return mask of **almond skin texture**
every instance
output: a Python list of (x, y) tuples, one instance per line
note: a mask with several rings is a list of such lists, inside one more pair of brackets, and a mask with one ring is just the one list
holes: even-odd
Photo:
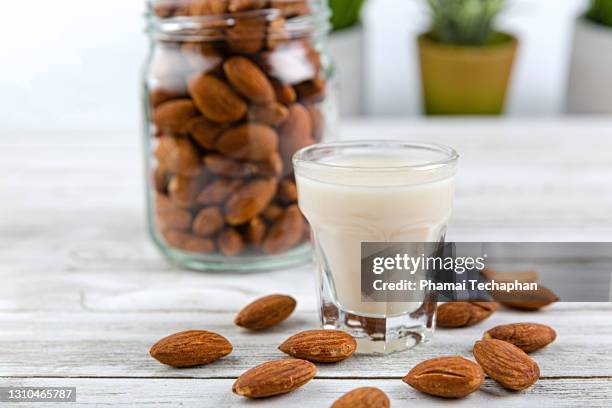
[(191, 0), (188, 4), (188, 9), (189, 15), (194, 16), (199, 16), (214, 15), (225, 14), (228, 9), (228, 0)]
[(274, 89), (271, 83), (263, 72), (252, 62), (247, 58), (238, 56), (230, 58), (224, 63), (223, 68), (225, 75), (232, 86), (244, 97), (257, 104), (266, 104), (274, 101), (275, 97)]
[(483, 339), (497, 339), (511, 343), (528, 353), (532, 352), (547, 346), (556, 339), (556, 334), (555, 330), (548, 326), (535, 323), (516, 323), (497, 326), (485, 332)]
[(253, 105), (249, 110), (249, 120), (261, 122), (271, 126), (278, 126), (286, 120), (289, 114), (289, 110), (283, 105), (279, 103), (274, 102), (263, 105)]
[(209, 253), (214, 252), (216, 248), (213, 240), (207, 238), (203, 238), (181, 231), (169, 229), (162, 232), (164, 239), (169, 246), (189, 252), (200, 253)]
[(205, 187), (198, 195), (196, 199), (196, 203), (204, 205), (214, 205), (223, 203), (233, 192), (237, 191), (239, 187), (243, 184), (242, 180), (220, 178)]
[(189, 92), (193, 99), (195, 104), (205, 117), (217, 123), (226, 123), (238, 121), (246, 115), (247, 109), (247, 105), (225, 82), (209, 74), (195, 77), (190, 80), (188, 86)]
[(159, 138), (157, 146), (155, 150), (155, 155), (161, 166), (170, 172), (185, 176), (193, 176), (198, 174), (200, 170), (200, 160), (198, 152), (190, 141), (185, 138), (178, 138), (165, 136)]
[(283, 252), (297, 245), (302, 239), (304, 227), (306, 223), (297, 205), (294, 204), (288, 207), (279, 218), (272, 225), (262, 245), (263, 250), (268, 254), (274, 254)]
[(281, 126), (279, 131), (280, 135), (280, 151), (286, 167), (290, 166), (292, 157), (296, 151), (302, 148), (314, 143), (312, 136), (312, 125), (309, 112), (301, 104), (294, 104), (289, 110), (289, 114), (287, 118)]
[(244, 248), (244, 242), (240, 234), (233, 228), (225, 228), (219, 235), (217, 245), (221, 251), (225, 256), (231, 257), (236, 256), (240, 254)]
[(459, 356), (450, 356), (431, 359), (423, 362), (414, 367), (402, 380), (419, 391), (432, 395), (445, 398), (463, 398), (480, 388), (484, 381), (484, 373), (482, 368), (478, 364)]
[(174, 134), (182, 134), (190, 132), (190, 120), (200, 115), (192, 101), (189, 99), (178, 99), (176, 100), (171, 100), (160, 105), (154, 110), (152, 118), (155, 125), (158, 131), (171, 133)]
[(150, 355), (161, 363), (177, 368), (198, 366), (208, 364), (231, 353), (232, 349), (231, 343), (224, 337), (215, 333), (201, 330), (191, 330), (170, 335), (160, 340), (151, 347), (150, 351)]
[(263, 179), (255, 180), (245, 184), (230, 196), (225, 206), (226, 221), (231, 225), (240, 225), (244, 224), (252, 219), (264, 210), (272, 200), (277, 190), (277, 181), (271, 178), (269, 179)]
[(491, 316), (500, 306), (494, 302), (447, 302), (438, 307), (436, 323), (439, 327), (448, 328), (454, 328), (471, 326), (479, 323)]
[(510, 308), (529, 311), (535, 311), (547, 306), (559, 300), (556, 294), (547, 288), (539, 284), (537, 291), (523, 291), (517, 290), (509, 292), (491, 292), (492, 297), (503, 305)]
[(205, 208), (199, 211), (193, 222), (192, 228), (193, 232), (197, 235), (206, 237), (214, 234), (222, 228), (224, 224), (224, 218), (222, 213), (217, 207), (208, 207), (210, 208)]
[(241, 163), (237, 161), (218, 154), (209, 154), (204, 157), (203, 162), (206, 169), (215, 175), (222, 177), (233, 178), (244, 178), (249, 177), (257, 173), (258, 169), (256, 164), (250, 163)]
[(308, 360), (313, 362), (328, 363), (339, 362), (349, 357), (355, 352), (357, 345), (355, 339), (349, 334), (345, 332), (336, 330), (310, 330), (301, 332), (290, 337), (279, 346), (279, 350), (293, 357)]
[(277, 150), (278, 146), (278, 137), (275, 131), (270, 127), (262, 124), (254, 123), (247, 123), (229, 129), (222, 133), (217, 142), (216, 147), (219, 151), (227, 156), (238, 159), (255, 160), (262, 160), (267, 158)]
[(242, 327), (252, 330), (261, 330), (269, 328), (278, 324), (288, 318), (293, 312), (296, 306), (296, 300), (289, 296), (276, 294), (267, 296), (256, 300), (248, 305), (239, 312), (235, 319), (235, 324)]
[(386, 394), (380, 389), (373, 387), (361, 387), (353, 390), (345, 394), (333, 403), (332, 408), (390, 408), (390, 401)]
[(209, 150), (214, 149), (217, 139), (221, 132), (221, 126), (200, 116), (194, 119), (189, 123), (190, 133), (194, 140), (202, 147)]
[(505, 388), (512, 390), (522, 390), (530, 387), (539, 379), (540, 373), (539, 367), (536, 362), (527, 355), (524, 351), (512, 344), (501, 340), (493, 339), (487, 339), (476, 342), (473, 349), (473, 353), (476, 359), (487, 375), (493, 379)]
[(232, 390), (236, 394), (250, 398), (263, 398), (286, 393), (293, 391), (302, 386), (312, 379), (316, 375), (317, 371), (316, 366), (308, 361), (296, 359), (284, 359), (266, 362), (251, 369), (240, 375), (233, 385)]

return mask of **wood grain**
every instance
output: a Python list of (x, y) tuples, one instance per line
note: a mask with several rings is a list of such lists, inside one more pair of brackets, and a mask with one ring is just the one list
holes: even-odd
[[(317, 379), (292, 395), (249, 404), (229, 392), (234, 378), (246, 369), (264, 360), (283, 356), (276, 348), (290, 334), (317, 326), (312, 265), (257, 275), (209, 274), (181, 270), (166, 262), (151, 244), (145, 229), (142, 156), (139, 136), (133, 133), (44, 133), (14, 132), (0, 134), (0, 303), (0, 385), (78, 386), (78, 405), (139, 406), (238, 406), (249, 405), (284, 406), (327, 406), (342, 393), (359, 386), (377, 386), (389, 393), (395, 407), (416, 403), (439, 407), (448, 403), (416, 393), (398, 379), (424, 358), (453, 354), (471, 357), (470, 348), (486, 329), (499, 324), (531, 320), (553, 326), (558, 332), (557, 342), (533, 355), (541, 367), (543, 379), (530, 391), (509, 394), (488, 380), (482, 390), (453, 406), (499, 406), (609, 406), (612, 389), (612, 303), (561, 303), (535, 314), (503, 310), (478, 326), (456, 330), (438, 330), (432, 342), (411, 351), (384, 357), (358, 356), (339, 364), (321, 366)], [(343, 138), (406, 138), (452, 144), (462, 156), (454, 212), (448, 239), (460, 241), (612, 241), (612, 121), (505, 121), (443, 120), (431, 121), (354, 121), (343, 128)], [(226, 335), (236, 347), (232, 355), (211, 365), (197, 369), (175, 370), (159, 365), (146, 352), (156, 340), (172, 332), (191, 328), (214, 330)], [(235, 312), (254, 298), (274, 292), (289, 293), (298, 300), (298, 311), (286, 322), (266, 333), (249, 333), (231, 324)], [(612, 256), (586, 259), (569, 255), (563, 259), (530, 258), (505, 260), (507, 268), (580, 271), (588, 267), (605, 273)]]

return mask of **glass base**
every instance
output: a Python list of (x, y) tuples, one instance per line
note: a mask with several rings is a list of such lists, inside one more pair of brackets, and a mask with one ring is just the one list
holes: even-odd
[(377, 317), (365, 316), (345, 311), (331, 303), (325, 303), (320, 312), (321, 321), (323, 329), (333, 329), (345, 331), (352, 335), (357, 340), (357, 353), (364, 354), (388, 354), (409, 349), (419, 344), (429, 341), (433, 337), (435, 317), (435, 303), (431, 304), (425, 303), (416, 311), (397, 316), (383, 317)]
[(168, 260), (181, 267), (198, 271), (215, 272), (236, 272), (240, 273), (261, 272), (283, 269), (303, 265), (312, 260), (312, 252), (310, 243), (306, 242), (284, 253), (275, 255), (269, 255), (257, 254), (232, 257), (227, 257), (221, 254), (203, 254), (184, 251), (171, 248), (166, 245), (156, 232), (150, 230), (150, 234), (154, 242)]

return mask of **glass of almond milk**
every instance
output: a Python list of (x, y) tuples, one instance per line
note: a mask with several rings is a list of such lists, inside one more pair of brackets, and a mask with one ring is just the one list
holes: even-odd
[(434, 144), (393, 141), (357, 141), (315, 145), (304, 148), (293, 157), (298, 191), (298, 204), (311, 226), (314, 244), (321, 323), (324, 328), (344, 330), (352, 334), (358, 342), (358, 352), (372, 354), (384, 354), (407, 349), (430, 339), (434, 329), (436, 302), (434, 297), (424, 294), (400, 301), (371, 301), (362, 297), (361, 278), (361, 242), (443, 242), (451, 212), (458, 155), (452, 148)]

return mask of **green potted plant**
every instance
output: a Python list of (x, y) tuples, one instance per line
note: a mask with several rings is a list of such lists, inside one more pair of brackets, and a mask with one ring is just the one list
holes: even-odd
[(328, 42), (328, 53), (334, 62), (338, 73), (337, 78), (339, 90), (340, 113), (345, 116), (357, 116), (362, 114), (364, 110), (365, 91), (364, 80), (364, 63), (365, 57), (363, 35), (363, 28), (360, 22), (360, 16), (365, 0), (328, 0), (331, 11), (330, 21), (333, 29)]
[(495, 30), (494, 25), (495, 19), (504, 6), (504, 0), (427, 0), (431, 15), (431, 25), (428, 31), (419, 36), (418, 44), (425, 113), (430, 114), (500, 114), (503, 110), (507, 88), (510, 79), (518, 41), (512, 35)]
[(567, 101), (567, 112), (572, 113), (603, 114), (612, 114), (612, 0), (591, 0), (589, 8), (586, 13), (577, 18), (575, 25), (568, 84)]

